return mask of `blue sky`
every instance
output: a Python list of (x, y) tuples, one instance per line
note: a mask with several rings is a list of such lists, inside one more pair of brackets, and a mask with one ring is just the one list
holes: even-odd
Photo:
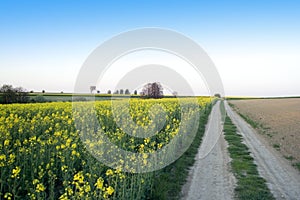
[[(93, 50), (104, 41), (121, 32), (137, 28), (148, 27), (158, 27), (172, 29), (188, 36), (200, 44), (214, 61), (221, 75), (227, 95), (267, 96), (300, 95), (300, 36), (300, 1), (163, 1), (73, 1), (69, 0), (51, 1), (5, 1), (0, 2), (0, 84), (8, 83), (18, 86), (22, 86), (30, 90), (39, 91), (43, 90), (72, 92), (77, 74), (83, 62)], [(99, 88), (104, 91), (110, 88)]]

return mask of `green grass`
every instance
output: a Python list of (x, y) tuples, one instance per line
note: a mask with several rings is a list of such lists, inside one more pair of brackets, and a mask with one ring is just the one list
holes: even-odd
[(274, 198), (267, 186), (265, 180), (261, 177), (260, 177), (255, 164), (247, 146), (242, 143), (242, 136), (237, 133), (237, 130), (228, 116), (226, 116), (225, 121), (224, 127), (225, 137), (229, 145), (228, 149), (230, 156), (232, 159), (231, 164), (231, 168), (237, 180), (237, 185), (235, 189), (235, 198), (243, 200), (259, 200), (263, 199), (268, 200), (274, 199)]
[(293, 156), (284, 156), (285, 159), (292, 161), (295, 159)]
[(273, 144), (273, 146), (276, 150), (280, 150), (280, 144)]
[(207, 123), (209, 114), (210, 114), (213, 105), (210, 105), (200, 117), (200, 121), (198, 131), (195, 138), (193, 142), (189, 148), (180, 158), (170, 165), (156, 172), (155, 180), (153, 186), (153, 191), (151, 195), (151, 199), (157, 199), (161, 200), (172, 199), (179, 199), (182, 186), (184, 185), (188, 176), (189, 171), (189, 167), (195, 163), (195, 157), (197, 153), (203, 137), (205, 131), (205, 127)]
[(293, 166), (296, 167), (300, 172), (300, 162), (296, 162), (298, 163), (293, 163)]

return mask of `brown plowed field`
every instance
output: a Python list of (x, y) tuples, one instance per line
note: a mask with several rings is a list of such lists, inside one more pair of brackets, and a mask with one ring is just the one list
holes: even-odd
[(272, 146), (276, 149), (286, 158), (294, 163), (300, 163), (300, 98), (292, 98), (290, 99), (272, 99), (238, 100), (230, 101), (238, 112), (249, 118), (253, 121), (259, 124), (257, 129), (260, 134), (269, 142), (270, 146)]

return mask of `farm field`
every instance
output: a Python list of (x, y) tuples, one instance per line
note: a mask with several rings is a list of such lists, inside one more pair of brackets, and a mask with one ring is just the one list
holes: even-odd
[(248, 122), (254, 126), (268, 142), (271, 146), (278, 150), (284, 157), (292, 162), (296, 166), (300, 169), (300, 153), (300, 131), (300, 98), (288, 98), (286, 99), (264, 99), (240, 100), (230, 101), (231, 104), (233, 104), (234, 108), (246, 118)]
[[(165, 124), (160, 131), (152, 137), (142, 138), (127, 135), (122, 129), (117, 126), (114, 120), (110, 101), (98, 101), (91, 107), (92, 102), (76, 102), (77, 108), (94, 108), (88, 113), (81, 113), (77, 110), (72, 110), (72, 103), (65, 102), (53, 103), (20, 104), (0, 105), (0, 199), (122, 199), (149, 199), (154, 192), (154, 180), (158, 176), (157, 172), (139, 173), (133, 173), (136, 169), (125, 166), (121, 166), (122, 162), (118, 163), (121, 167), (114, 169), (108, 167), (94, 158), (85, 147), (100, 146), (104, 143), (99, 129), (92, 126), (95, 122), (90, 120), (89, 114), (95, 113), (104, 133), (113, 143), (129, 151), (143, 154), (143, 166), (139, 166), (142, 168), (147, 166), (147, 153), (161, 149), (177, 136), (180, 124), (194, 116), (197, 111), (204, 112), (211, 102), (211, 98), (198, 98), (196, 104), (191, 102), (189, 98), (183, 99), (180, 106), (177, 99), (143, 100), (136, 99), (130, 100), (130, 115), (137, 124), (143, 127), (150, 126), (152, 122), (148, 113), (151, 106), (157, 104), (164, 108), (167, 115)], [(82, 142), (79, 135), (83, 129), (87, 135), (92, 135), (89, 141)], [(121, 104), (117, 109), (122, 111), (126, 109)], [(180, 112), (182, 104), (185, 107), (184, 112)], [(124, 120), (123, 116), (117, 115), (118, 119)], [(131, 163), (138, 162), (133, 157)], [(104, 149), (109, 152), (116, 149)], [(183, 142), (185, 137), (179, 141)], [(78, 131), (78, 127), (83, 128)], [(176, 152), (176, 149), (171, 152)]]

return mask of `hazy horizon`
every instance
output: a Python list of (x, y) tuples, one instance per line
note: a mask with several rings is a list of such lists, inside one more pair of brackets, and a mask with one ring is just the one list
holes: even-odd
[[(51, 1), (47, 2), (35, 1), (2, 1), (0, 8), (0, 20), (2, 29), (0, 33), (0, 85), (7, 84), (24, 87), (29, 91), (42, 92), (40, 91), (72, 93), (79, 70), (91, 52), (105, 41), (118, 34), (129, 30), (146, 27), (154, 27), (165, 28), (180, 32), (194, 40), (205, 50), (216, 66), (223, 82), (226, 96), (274, 97), (293, 96), (300, 96), (300, 56), (300, 22), (300, 2), (291, 0), (283, 2), (266, 1), (262, 2), (258, 1), (249, 2), (231, 1), (227, 2), (219, 1), (214, 2), (176, 1), (144, 1), (117, 2)], [(193, 75), (179, 60), (172, 63), (167, 55), (154, 55), (157, 60), (152, 64), (165, 63), (171, 65), (187, 77), (198, 95), (206, 94), (202, 79)], [(103, 93), (113, 90), (124, 66), (135, 66), (138, 61), (133, 59), (128, 59), (116, 64), (116, 67), (106, 81), (98, 85), (98, 89)], [(150, 59), (145, 56), (138, 55), (139, 59), (145, 60)], [(127, 88), (132, 91), (136, 88)]]

